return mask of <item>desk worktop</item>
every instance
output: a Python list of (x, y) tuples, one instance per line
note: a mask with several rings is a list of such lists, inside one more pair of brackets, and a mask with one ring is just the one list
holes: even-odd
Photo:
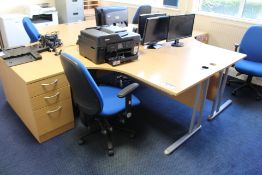
[[(151, 86), (161, 90), (172, 96), (177, 96), (189, 88), (195, 85), (199, 82), (211, 76), (215, 73), (220, 71), (226, 67), (230, 66), (244, 57), (244, 55), (223, 49), (201, 43), (192, 38), (182, 40), (186, 46), (178, 48), (172, 47), (170, 43), (165, 43), (161, 49), (146, 49), (142, 46), (140, 47), (138, 60), (133, 62), (113, 67), (111, 65), (105, 64), (97, 65), (80, 55), (78, 51), (78, 47), (76, 46), (64, 49), (64, 51), (76, 57), (82, 61), (87, 68), (92, 69), (101, 69), (120, 72), (126, 74), (143, 82)], [(203, 69), (202, 66), (210, 67), (207, 69)]]
[[(140, 46), (139, 57), (137, 61), (113, 67), (107, 64), (103, 64), (97, 65), (85, 58), (79, 55), (78, 48), (76, 45), (63, 48), (63, 52), (68, 53), (80, 59), (88, 69), (100, 69), (121, 72), (139, 80), (151, 86), (162, 90), (170, 95), (175, 96), (181, 93), (187, 89), (193, 86), (200, 81), (205, 79), (224, 68), (233, 64), (245, 55), (201, 43), (192, 38), (189, 38), (182, 40), (186, 46), (178, 48), (170, 46), (170, 43), (165, 43), (161, 49), (146, 49), (142, 46)], [(41, 79), (40, 78), (63, 73), (63, 69), (61, 65), (59, 57), (54, 55), (54, 53), (47, 52), (42, 54), (43, 59), (38, 61), (33, 62), (22, 65), (11, 67), (26, 83), (32, 83)], [(210, 67), (207, 69), (203, 69), (202, 66)]]

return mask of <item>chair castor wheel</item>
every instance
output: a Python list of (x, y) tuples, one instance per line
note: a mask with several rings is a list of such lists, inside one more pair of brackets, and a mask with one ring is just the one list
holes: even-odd
[(236, 94), (236, 91), (232, 91), (232, 95), (235, 96), (236, 96), (237, 92)]
[(109, 149), (107, 152), (108, 156), (113, 156), (114, 154), (114, 150), (113, 149)]
[(85, 144), (85, 140), (83, 139), (79, 139), (78, 141), (78, 145), (84, 145)]

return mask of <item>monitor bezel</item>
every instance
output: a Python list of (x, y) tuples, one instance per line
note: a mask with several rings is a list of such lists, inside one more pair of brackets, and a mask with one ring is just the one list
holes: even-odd
[[(158, 43), (158, 42), (166, 40), (166, 39), (161, 40), (157, 40), (148, 42), (145, 42), (145, 37), (146, 39), (145, 35), (146, 37), (146, 32), (148, 21), (152, 20), (156, 20), (160, 18), (169, 18), (169, 16), (157, 16), (159, 17), (155, 17), (147, 18), (146, 21), (144, 30), (144, 34), (145, 34), (143, 38), (141, 43), (142, 45), (146, 45), (152, 43)], [(168, 25), (167, 23), (167, 27), (170, 27)], [(168, 31), (167, 32), (168, 34)]]
[[(142, 33), (143, 33), (143, 37), (144, 35), (144, 33), (145, 29), (144, 31), (145, 27), (146, 20), (147, 18), (156, 17), (163, 16), (167, 16), (167, 14), (165, 13), (152, 13), (148, 14), (142, 14), (139, 16), (138, 23), (138, 27), (137, 32), (138, 30), (137, 34), (138, 32), (141, 36), (140, 29), (142, 27), (141, 22), (142, 18), (146, 17)], [(143, 38), (142, 35), (141, 38)], [(156, 15), (158, 16), (153, 16)]]
[[(172, 42), (173, 41), (182, 39), (192, 37), (193, 35), (193, 31), (195, 20), (195, 14), (183, 14), (185, 15), (181, 15), (169, 16), (169, 17), (168, 32), (166, 41), (168, 42)], [(193, 21), (191, 34), (186, 36), (180, 37), (178, 37), (174, 39), (175, 38), (170, 39), (170, 31), (169, 33), (170, 29), (170, 26), (171, 18), (177, 17), (181, 17), (184, 16), (194, 16)]]

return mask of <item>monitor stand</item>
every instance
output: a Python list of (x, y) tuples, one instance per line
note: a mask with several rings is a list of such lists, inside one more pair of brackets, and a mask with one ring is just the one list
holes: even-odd
[(171, 46), (176, 47), (183, 47), (184, 45), (184, 43), (180, 42), (179, 43), (179, 39), (176, 39), (171, 45)]
[(160, 44), (154, 43), (150, 43), (149, 45), (148, 43), (147, 49), (157, 49), (162, 47), (162, 45)]

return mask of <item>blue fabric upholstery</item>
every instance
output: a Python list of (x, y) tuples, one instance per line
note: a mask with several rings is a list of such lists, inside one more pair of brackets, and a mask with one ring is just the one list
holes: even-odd
[(139, 16), (142, 14), (150, 14), (151, 12), (152, 7), (149, 5), (143, 5), (139, 6), (139, 7), (136, 12), (133, 18), (132, 24), (133, 23), (134, 24), (138, 24), (139, 20)]
[[(108, 116), (113, 115), (125, 109), (125, 98), (118, 98), (117, 95), (121, 89), (115, 87), (109, 86), (99, 86), (99, 88), (103, 95), (104, 100), (104, 104), (102, 112), (99, 114), (103, 116)], [(140, 104), (140, 102), (138, 98), (133, 95), (132, 96), (132, 106), (135, 106)]]
[(103, 97), (103, 95), (102, 94), (96, 83), (87, 69), (79, 60), (70, 55), (66, 53), (62, 53), (62, 57), (63, 56), (70, 59), (71, 60), (79, 66), (81, 70), (84, 74), (86, 76), (86, 80), (88, 81), (91, 86), (93, 91), (95, 92), (98, 97), (101, 107), (102, 109), (104, 104)]
[(253, 26), (249, 28), (244, 35), (240, 44), (240, 47), (239, 52), (242, 53), (247, 54), (247, 57), (244, 59), (247, 60), (258, 62), (262, 62), (262, 48), (261, 50), (262, 42), (262, 26)]
[(245, 74), (253, 76), (262, 76), (262, 46), (262, 26), (253, 26), (248, 29), (244, 35), (240, 44), (239, 52), (247, 55), (245, 59), (243, 60), (238, 61), (235, 65), (235, 69), (239, 72)]
[[(121, 89), (115, 87), (109, 86), (98, 86), (87, 69), (86, 68), (79, 60), (70, 55), (66, 53), (62, 53), (61, 56), (71, 60), (75, 65), (76, 63), (78, 68), (79, 67), (81, 72), (83, 72), (86, 79), (86, 81), (88, 81), (91, 86), (92, 90), (94, 91), (100, 102), (101, 108), (102, 109), (98, 115), (105, 116), (110, 116), (122, 111), (125, 109), (125, 98), (118, 98), (117, 95), (121, 90)], [(133, 95), (132, 96), (132, 106), (135, 106), (140, 104), (140, 102), (138, 98)], [(92, 99), (87, 99), (90, 100), (94, 100)], [(78, 85), (81, 86), (81, 84)]]
[[(81, 137), (78, 143), (81, 145), (85, 143), (86, 136), (91, 134), (94, 133), (92, 126), (93, 122), (97, 124), (99, 131), (105, 136), (107, 140), (106, 144), (107, 154), (111, 157), (114, 153), (114, 148), (111, 136), (113, 129), (108, 120), (111, 119), (107, 116), (115, 117), (115, 114), (122, 112), (124, 115), (118, 116), (120, 121), (124, 122), (126, 118), (128, 118), (132, 116), (131, 110), (132, 106), (138, 105), (140, 102), (136, 97), (131, 94), (139, 85), (136, 83), (131, 84), (122, 91), (118, 88), (110, 86), (98, 86), (87, 69), (79, 60), (68, 54), (62, 53), (60, 56), (60, 58), (63, 68), (71, 89), (73, 101), (74, 106), (78, 109), (80, 116), (79, 116), (82, 123), (89, 128), (88, 132), (85, 136)], [(135, 134), (134, 131), (127, 129), (121, 129), (128, 133), (132, 138)], [(119, 98), (118, 95), (120, 91), (120, 96), (124, 98)]]
[(36, 42), (39, 40), (41, 35), (40, 34), (30, 19), (31, 18), (25, 17), (24, 16), (22, 23), (23, 21), (23, 24), (24, 28), (28, 35), (31, 41), (31, 43)]
[(239, 72), (247, 75), (259, 76), (258, 77), (262, 76), (262, 63), (258, 62), (251, 61), (247, 60), (240, 60), (242, 61), (238, 61), (235, 65), (235, 69)]

